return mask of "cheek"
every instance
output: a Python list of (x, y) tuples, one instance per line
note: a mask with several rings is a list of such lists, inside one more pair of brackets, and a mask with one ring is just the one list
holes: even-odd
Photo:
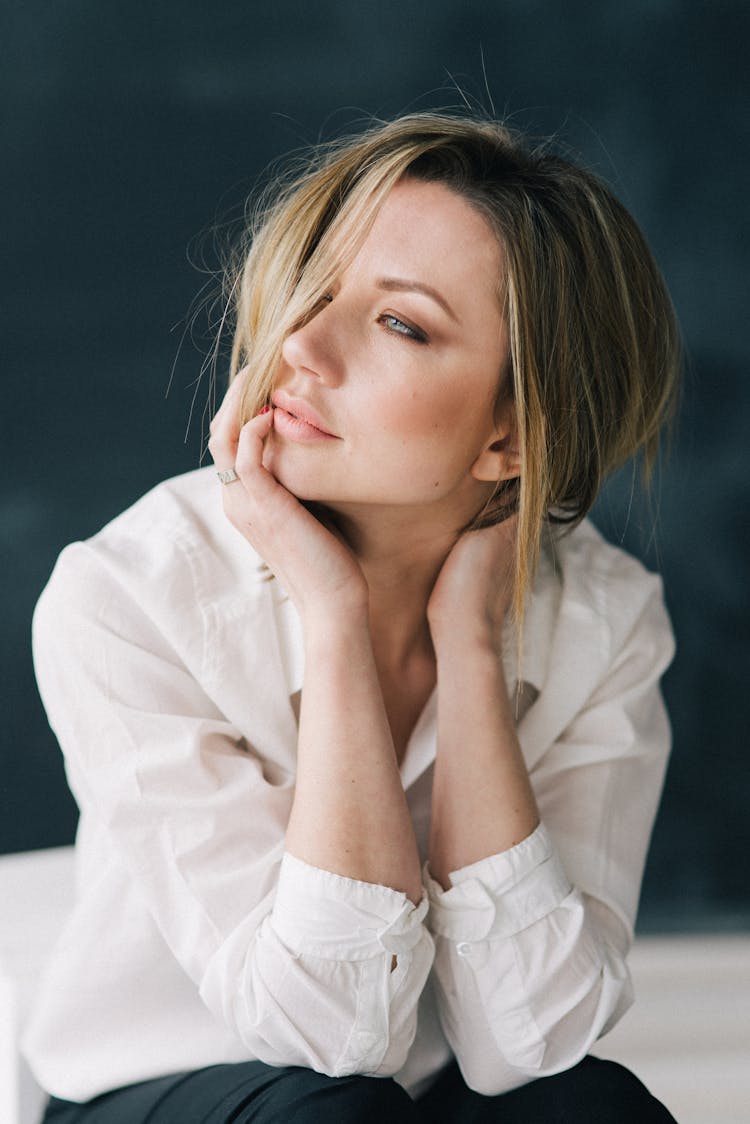
[(413, 458), (419, 459), (420, 452), (432, 466), (441, 465), (447, 470), (451, 465), (462, 469), (474, 461), (489, 430), (487, 420), (491, 415), (492, 403), (485, 400), (486, 396), (476, 394), (466, 380), (456, 379), (436, 392), (431, 388), (430, 392), (412, 392), (407, 399), (390, 403), (381, 419), (384, 430), (396, 436), (403, 445), (411, 447)]
[(379, 401), (377, 413), (372, 415), (384, 431), (404, 441), (424, 441), (439, 440), (464, 428), (465, 423), (464, 414), (465, 401), (461, 389), (456, 386), (446, 386), (437, 391), (433, 388), (405, 390), (399, 389)]
[(453, 488), (465, 478), (479, 451), (479, 433), (482, 419), (481, 410), (474, 408), (463, 387), (454, 385), (442, 389), (440, 394), (416, 391), (405, 394), (395, 394), (381, 405), (380, 412), (375, 420), (385, 446), (382, 463), (389, 465), (389, 473), (405, 483), (409, 481), (424, 498)]

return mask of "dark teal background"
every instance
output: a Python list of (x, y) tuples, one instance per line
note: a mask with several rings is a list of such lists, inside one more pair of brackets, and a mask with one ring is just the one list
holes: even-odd
[(0, 29), (0, 171), (3, 209), (2, 298), (2, 410), (3, 708), (0, 784), (0, 853), (71, 842), (76, 818), (56, 746), (35, 691), (28, 631), (33, 606), (63, 544), (90, 535), (158, 480), (198, 465), (207, 431), (207, 377), (198, 378), (210, 341), (210, 315), (200, 316), (177, 354), (189, 306), (215, 265), (212, 236), (195, 238), (236, 210), (269, 161), (320, 136), (331, 137), (369, 116), (460, 103), (456, 85), (524, 128), (554, 134), (611, 183), (645, 229), (670, 285), (685, 334), (690, 364), (677, 438), (649, 505), (632, 498), (629, 474), (614, 483), (596, 511), (601, 526), (663, 573), (680, 649), (665, 685), (676, 743), (646, 877), (640, 927), (651, 930), (746, 928), (750, 920), (748, 714), (748, 578), (749, 498), (748, 191), (750, 6), (744, 3), (608, 2), (487, 2), (269, 3), (36, 3), (5, 4)]

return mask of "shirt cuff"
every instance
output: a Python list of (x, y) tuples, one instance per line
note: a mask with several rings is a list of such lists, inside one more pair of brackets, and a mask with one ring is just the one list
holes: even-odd
[(451, 886), (447, 891), (429, 875), (429, 861), (423, 865), (423, 880), (430, 901), (430, 927), (433, 932), (455, 941), (476, 941), (496, 937), (510, 937), (551, 913), (571, 893), (572, 888), (546, 828), (541, 822), (534, 832), (515, 847), (479, 860), (449, 874)]
[(313, 866), (285, 851), (282, 859), (274, 906), (270, 919), (273, 929), (286, 946), (296, 954), (309, 954), (326, 959), (351, 961), (369, 959), (386, 951), (401, 955), (412, 949), (422, 937), (422, 924), (429, 908), (429, 898), (425, 892), (419, 905), (415, 906), (405, 893), (386, 886), (353, 879)]

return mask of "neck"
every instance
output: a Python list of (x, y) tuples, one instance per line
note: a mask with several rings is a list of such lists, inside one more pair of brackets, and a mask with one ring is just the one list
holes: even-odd
[(373, 647), (378, 664), (397, 672), (416, 659), (435, 659), (427, 619), (427, 604), (441, 567), (458, 537), (458, 529), (452, 530), (411, 510), (357, 511), (348, 507), (335, 512), (336, 521), (357, 558), (365, 575), (370, 593), (370, 625)]

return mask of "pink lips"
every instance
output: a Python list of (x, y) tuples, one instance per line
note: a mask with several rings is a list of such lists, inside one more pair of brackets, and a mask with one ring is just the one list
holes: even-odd
[(326, 428), (326, 424), (314, 410), (304, 401), (287, 396), (282, 391), (275, 394), (272, 400), (275, 408), (274, 426), (283, 436), (287, 436), (295, 440), (306, 440), (337, 439), (336, 435)]

